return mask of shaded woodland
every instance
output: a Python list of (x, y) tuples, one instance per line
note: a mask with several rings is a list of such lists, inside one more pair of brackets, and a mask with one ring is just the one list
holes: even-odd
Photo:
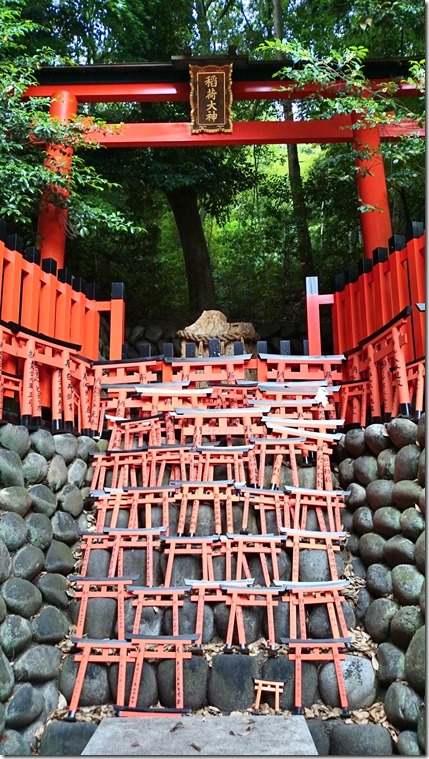
[[(98, 284), (106, 295), (111, 281), (125, 282), (128, 322), (186, 325), (206, 308), (219, 308), (232, 320), (266, 321), (301, 318), (305, 276), (318, 275), (321, 291), (330, 292), (332, 278), (361, 257), (362, 243), (351, 145), (278, 146), (200, 149), (92, 150), (84, 160), (104, 182), (102, 196), (91, 183), (79, 189), (87, 221), (70, 211), (67, 264), (74, 273)], [(312, 0), (108, 0), (37, 0), (7, 1), (4, 8), (18, 10), (23, 24), (30, 24), (20, 38), (22, 56), (38, 56), (42, 62), (66, 61), (79, 64), (168, 61), (188, 47), (194, 56), (225, 54), (230, 45), (253, 60), (267, 55), (260, 45), (275, 38), (298, 42), (324, 56), (334, 49), (363, 45), (369, 58), (408, 58), (419, 61), (424, 53), (424, 6), (416, 0), (399, 2), (320, 0), (316, 14)], [(394, 232), (403, 234), (409, 221), (424, 219), (424, 157), (420, 150), (385, 144), (384, 154)], [(130, 104), (81, 105), (82, 115), (93, 115), (108, 122), (135, 121), (190, 121), (187, 104)], [(257, 101), (234, 103), (235, 119), (294, 118), (306, 113), (306, 104)], [(37, 223), (37, 202), (22, 215), (17, 202), (15, 217), (20, 232), (32, 243)], [(99, 225), (103, 215), (124, 219), (128, 223)], [(11, 54), (5, 45), (0, 60), (5, 64)], [(417, 113), (423, 104), (413, 101), (409, 108)], [(275, 54), (282, 66), (282, 52)], [(40, 55), (46, 45), (51, 51)]]

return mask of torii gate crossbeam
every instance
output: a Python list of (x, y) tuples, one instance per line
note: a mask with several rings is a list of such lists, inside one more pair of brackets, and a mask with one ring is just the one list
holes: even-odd
[[(353, 130), (352, 114), (331, 119), (310, 121), (234, 121), (232, 133), (192, 134), (188, 122), (125, 123), (120, 130), (107, 128), (105, 132), (97, 130), (87, 136), (108, 148), (167, 147), (207, 147), (255, 144), (352, 143), (357, 151), (365, 151), (368, 145), (376, 156), (375, 160), (361, 159), (356, 163), (365, 170), (357, 173), (358, 194), (364, 207), (375, 207), (377, 211), (364, 210), (361, 215), (365, 257), (371, 258), (373, 249), (386, 246), (392, 234), (386, 182), (383, 163), (377, 153), (381, 140), (397, 140), (410, 132), (424, 138), (424, 131), (412, 122)], [(325, 97), (335, 96), (343, 85), (340, 81), (324, 92), (318, 84), (310, 84), (291, 90), (291, 81), (271, 79), (284, 62), (274, 61), (248, 61), (245, 56), (232, 55), (207, 59), (173, 58), (167, 63), (108, 64), (87, 66), (43, 67), (38, 73), (39, 84), (28, 88), (24, 97), (42, 96), (52, 98), (51, 113), (65, 120), (76, 114), (77, 103), (112, 102), (190, 102), (189, 63), (234, 63), (232, 90), (234, 100), (299, 100), (316, 93)], [(363, 67), (370, 88), (376, 90), (383, 81), (395, 79), (398, 86), (396, 97), (408, 97), (420, 94), (407, 80), (410, 61), (367, 61)], [(39, 232), (41, 236), (41, 258), (54, 258), (60, 268), (64, 267), (65, 249), (65, 233), (56, 221), (57, 211), (47, 204), (39, 219)]]

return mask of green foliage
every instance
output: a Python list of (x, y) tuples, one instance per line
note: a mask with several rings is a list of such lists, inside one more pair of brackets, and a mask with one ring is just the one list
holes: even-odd
[[(50, 117), (48, 98), (25, 98), (26, 89), (36, 82), (35, 73), (43, 62), (58, 62), (57, 56), (48, 48), (41, 49), (32, 55), (28, 54), (24, 43), (27, 35), (36, 31), (38, 27), (32, 20), (22, 19), (20, 11), (22, 3), (18, 0), (6, 0), (0, 10), (2, 33), (0, 40), (0, 215), (29, 231), (36, 218), (42, 199), (67, 208), (69, 212), (70, 231), (75, 235), (86, 234), (90, 227), (94, 231), (105, 228), (133, 233), (139, 230), (103, 198), (103, 193), (115, 186), (83, 160), (82, 154), (74, 154), (72, 174), (63, 169), (68, 149), (83, 151), (98, 149), (98, 142), (87, 138), (88, 131), (97, 132), (106, 128), (102, 121), (78, 115), (65, 125)], [(52, 161), (46, 148), (47, 144), (62, 145), (57, 150), (57, 158)], [(84, 197), (91, 190), (91, 199)]]
[[(306, 85), (315, 83), (320, 86), (317, 91), (308, 95), (302, 105), (307, 117), (331, 119), (334, 115), (355, 113), (356, 119), (353, 128), (361, 128), (386, 123), (398, 123), (405, 118), (414, 118), (423, 124), (423, 114), (418, 114), (406, 100), (395, 97), (402, 83), (395, 81), (379, 82), (374, 89), (364, 73), (364, 63), (369, 50), (363, 46), (353, 45), (339, 50), (331, 49), (329, 54), (325, 55), (318, 54), (313, 48), (304, 46), (297, 40), (282, 42), (278, 40), (268, 40), (258, 48), (261, 52), (282, 53), (291, 62), (281, 66), (275, 76), (281, 79), (290, 80), (290, 84), (278, 86), (280, 91), (293, 92)], [(407, 82), (421, 89), (424, 95), (424, 60), (412, 62)]]

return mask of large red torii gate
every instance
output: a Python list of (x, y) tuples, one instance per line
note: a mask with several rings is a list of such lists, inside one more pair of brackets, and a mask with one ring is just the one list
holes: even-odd
[[(381, 140), (399, 140), (403, 135), (414, 133), (424, 138), (424, 131), (411, 121), (362, 129), (353, 129), (353, 114), (325, 120), (304, 121), (234, 121), (232, 133), (192, 134), (189, 122), (139, 123), (124, 123), (119, 130), (95, 131), (87, 137), (109, 148), (154, 147), (210, 147), (224, 145), (351, 142), (359, 152), (374, 151), (373, 159), (363, 158), (356, 161), (364, 171), (357, 172), (357, 190), (362, 204), (380, 210), (360, 212), (365, 256), (370, 259), (375, 248), (386, 247), (392, 232), (383, 160), (378, 152)], [(338, 93), (341, 83), (323, 91), (317, 83), (288, 90), (291, 81), (271, 79), (281, 66), (279, 61), (248, 61), (246, 56), (233, 55), (197, 58), (185, 56), (173, 58), (167, 63), (106, 64), (82, 66), (42, 67), (38, 74), (39, 84), (27, 88), (26, 97), (39, 96), (51, 98), (50, 114), (65, 122), (77, 113), (78, 103), (115, 102), (190, 102), (189, 64), (199, 65), (233, 63), (232, 95), (234, 100), (300, 100), (318, 92), (322, 97), (331, 97)], [(65, 261), (66, 229), (66, 210), (46, 202), (40, 213), (38, 230), (42, 259), (53, 258), (61, 269)], [(398, 82), (397, 97), (408, 97), (420, 94), (407, 80), (409, 61), (402, 59), (386, 61), (368, 61), (363, 68), (373, 91), (387, 80)], [(71, 154), (66, 165), (61, 154), (61, 170), (71, 170)], [(53, 147), (50, 152), (54, 166), (56, 153)]]

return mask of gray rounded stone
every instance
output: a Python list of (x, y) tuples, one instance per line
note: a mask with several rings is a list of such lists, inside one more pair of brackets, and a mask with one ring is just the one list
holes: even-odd
[(422, 447), (420, 448), (425, 448), (425, 413), (423, 413), (418, 421), (417, 428), (417, 435), (416, 442)]
[(345, 490), (353, 482), (355, 481), (354, 465), (355, 463), (353, 458), (347, 458), (340, 462), (338, 469), (338, 474), (341, 485)]
[(50, 680), (55, 679), (58, 675), (61, 659), (61, 653), (59, 649), (52, 645), (36, 644), (25, 650), (14, 662), (14, 668), (15, 676), (18, 681), (28, 681), (36, 683), (41, 683)]
[(257, 676), (257, 667), (254, 658), (236, 654), (218, 654), (213, 657), (211, 670), (208, 685), (208, 703), (226, 713), (249, 708), (254, 700), (254, 689), (253, 678)]
[(383, 642), (378, 647), (376, 655), (379, 667), (377, 672), (378, 678), (382, 684), (386, 685), (399, 679), (404, 679), (405, 667), (405, 657), (404, 653), (401, 649), (389, 642)]
[(10, 729), (4, 731), (0, 736), (0, 754), (3, 756), (22, 756), (31, 755), (31, 750), (29, 742), (24, 739), (17, 731)]
[(356, 603), (354, 609), (357, 621), (363, 622), (368, 609), (370, 605), (374, 599), (366, 587), (364, 587), (359, 589)]
[(401, 535), (396, 535), (386, 541), (384, 548), (384, 559), (391, 568), (399, 564), (415, 564), (415, 547), (413, 542)]
[(386, 542), (384, 538), (373, 532), (371, 533), (367, 533), (361, 536), (359, 540), (359, 551), (362, 559), (367, 566), (374, 563), (381, 563), (384, 556), (384, 546)]
[(417, 539), (415, 546), (415, 559), (417, 567), (422, 574), (425, 574), (426, 563), (425, 544), (425, 530)]
[(48, 462), (44, 457), (34, 451), (30, 450), (23, 460), (22, 467), (24, 478), (24, 482), (27, 484), (31, 484), (42, 483), (46, 476), (48, 469)]
[(366, 489), (358, 483), (352, 482), (348, 487), (349, 495), (346, 495), (344, 499), (348, 509), (353, 512), (359, 508), (367, 505)]
[[(149, 662), (145, 662), (139, 686), (136, 706), (140, 709), (146, 709), (157, 704), (159, 696), (158, 697), (157, 667)], [(114, 701), (118, 699), (116, 699), (118, 681), (118, 664), (112, 664), (109, 669), (108, 674), (110, 688)], [(125, 691), (125, 702), (129, 701), (134, 670), (133, 664), (126, 664)]]
[(362, 560), (358, 557), (353, 558), (351, 563), (354, 575), (363, 579), (366, 579), (367, 574), (367, 570)]
[(34, 512), (44, 514), (48, 517), (52, 516), (56, 509), (56, 497), (50, 488), (43, 484), (37, 484), (29, 487), (28, 492)]
[(16, 453), (22, 460), (30, 448), (30, 439), (28, 430), (25, 426), (19, 425), (14, 425), (9, 423), (0, 427), (0, 442), (1, 446)]
[(27, 726), (39, 716), (43, 710), (44, 702), (43, 695), (38, 691), (29, 683), (25, 683), (17, 687), (6, 707), (6, 724), (8, 728), (14, 728), (18, 729)]
[[(347, 531), (351, 531), (353, 526), (353, 520), (354, 514), (347, 508), (341, 510), (341, 518), (342, 528)], [(316, 531), (321, 530), (314, 510), (308, 512), (307, 522), (306, 525), (306, 529)], [(308, 518), (311, 514), (311, 520)], [(365, 508), (364, 506), (359, 508)]]
[(21, 578), (10, 578), (4, 582), (0, 589), (0, 592), (6, 603), (9, 613), (15, 613), (26, 618), (33, 616), (38, 610), (42, 603), (42, 596), (40, 590), (28, 580)]
[(425, 625), (417, 630), (412, 639), (405, 654), (405, 673), (408, 683), (419, 693), (424, 697), (425, 691), (426, 642), (425, 637)]
[(12, 563), (8, 548), (4, 542), (0, 538), (0, 583), (4, 582), (9, 577), (11, 573)]
[(377, 480), (378, 476), (377, 465), (377, 461), (375, 457), (363, 455), (365, 456), (360, 456), (355, 460), (354, 469), (355, 477), (358, 482), (366, 487), (371, 482)]
[(417, 723), (417, 736), (420, 749), (425, 753), (426, 747), (426, 725), (425, 712), (425, 708), (422, 708), (419, 715)]
[(347, 543), (347, 547), (350, 552), (353, 556), (359, 556), (359, 536), (355, 535), (353, 533), (348, 536)]
[[(306, 582), (326, 580), (331, 580), (331, 573), (326, 552), (319, 550), (305, 549), (300, 551), (299, 560), (300, 581)], [(342, 575), (344, 571), (344, 560), (341, 554), (337, 552), (335, 555), (335, 559), (337, 567), (338, 576)]]
[(421, 489), (418, 502), (418, 506), (420, 510), (420, 511), (424, 516), (426, 513), (426, 509), (425, 492), (425, 488), (421, 488)]
[(13, 451), (2, 449), (0, 449), (0, 485), (7, 487), (15, 486), (22, 487), (24, 486), (24, 479), (21, 459), (18, 454)]
[(392, 493), (392, 499), (395, 505), (402, 511), (411, 507), (414, 507), (419, 501), (422, 489), (417, 482), (409, 480), (404, 480), (394, 483)]
[(377, 598), (369, 606), (365, 616), (364, 623), (365, 630), (369, 633), (375, 642), (380, 643), (387, 641), (389, 637), (391, 619), (399, 607), (397, 603), (387, 598)]
[(397, 742), (396, 746), (398, 754), (407, 756), (414, 755), (421, 755), (417, 734), (415, 731), (407, 730), (399, 733)]
[[(316, 605), (310, 609), (308, 616), (308, 636), (312, 638), (328, 638), (333, 637), (333, 633), (330, 622), (327, 610), (324, 605)], [(356, 620), (354, 612), (351, 606), (347, 601), (343, 601), (341, 605), (344, 615), (346, 623), (348, 629), (355, 628)]]
[(70, 545), (79, 540), (78, 527), (74, 518), (68, 512), (56, 511), (51, 519), (51, 523), (54, 539), (55, 539)]
[(417, 478), (418, 468), (421, 451), (420, 447), (415, 444), (410, 444), (400, 449), (396, 456), (394, 474), (394, 481), (397, 482), (403, 480), (413, 480)]
[[(347, 655), (345, 659), (341, 664), (348, 703), (351, 710), (370, 706), (374, 701), (376, 693), (376, 686), (375, 673), (371, 663), (368, 659)], [(322, 666), (319, 675), (319, 689), (322, 700), (329, 706), (340, 706), (338, 686), (334, 663), (328, 662)]]
[(77, 446), (78, 446), (76, 437), (70, 433), (63, 433), (54, 435), (53, 440), (56, 454), (62, 456), (66, 464), (70, 464), (77, 455)]
[[(316, 488), (316, 467), (298, 467), (298, 477), (299, 487), (306, 488)], [(280, 488), (284, 485), (293, 485), (291, 469), (282, 466), (282, 471), (290, 473), (290, 477), (286, 480), (286, 477), (284, 482), (280, 481)]]
[[(100, 549), (91, 551), (88, 563), (86, 577), (107, 577), (110, 561), (110, 551), (103, 549)], [(170, 585), (179, 584), (184, 584), (182, 583), (176, 583), (172, 581)]]
[(415, 605), (419, 603), (419, 599), (424, 577), (415, 566), (407, 564), (399, 564), (392, 569), (392, 576), (393, 592), (395, 596), (402, 605)]
[(371, 509), (367, 506), (362, 506), (355, 511), (353, 515), (353, 527), (356, 534), (362, 535), (366, 533), (372, 532), (373, 528), (373, 513)]
[(374, 511), (381, 508), (391, 506), (393, 505), (393, 482), (390, 480), (377, 479), (370, 483), (369, 483), (366, 489), (366, 494), (367, 502)]
[(53, 535), (52, 525), (50, 520), (44, 513), (30, 513), (26, 518), (25, 522), (28, 533), (28, 539), (30, 543), (43, 551), (49, 546), (52, 541)]
[(418, 484), (424, 488), (426, 479), (425, 472), (425, 448), (420, 453), (418, 465), (418, 471), (417, 476)]
[(374, 513), (373, 520), (374, 531), (378, 534), (387, 539), (401, 532), (401, 512), (393, 506), (388, 506), (377, 509)]
[(417, 435), (417, 425), (409, 419), (397, 417), (387, 424), (386, 428), (390, 439), (395, 446), (399, 449), (407, 445), (416, 443)]
[(389, 756), (393, 754), (392, 745), (392, 740), (389, 731), (383, 726), (370, 723), (364, 724), (349, 724), (338, 722), (332, 727), (330, 734), (330, 755), (346, 756), (350, 755), (363, 756)]
[(75, 485), (67, 484), (58, 494), (57, 498), (59, 508), (77, 518), (83, 510), (83, 498), (80, 490)]
[[(191, 634), (195, 633), (197, 610), (196, 602), (190, 600), (190, 598), (185, 598), (182, 606), (179, 610), (179, 628), (182, 634)], [(203, 616), (202, 643), (209, 643), (212, 639), (214, 635), (215, 625), (215, 607), (205, 603), (204, 607)], [(173, 634), (173, 622), (171, 609), (166, 608), (164, 614), (162, 621), (162, 630), (163, 634), (169, 635)], [(249, 623), (248, 614), (245, 617), (245, 629), (247, 633), (250, 627)]]
[(390, 634), (393, 642), (404, 650), (408, 648), (412, 638), (416, 632), (424, 623), (424, 619), (419, 606), (402, 606), (394, 615), (391, 621)]
[(87, 637), (100, 639), (113, 637), (112, 634), (117, 613), (117, 604), (115, 599), (111, 598), (90, 598), (88, 604), (86, 618), (85, 633)]
[(41, 575), (35, 582), (42, 595), (44, 603), (52, 604), (60, 608), (67, 608), (70, 602), (70, 598), (67, 594), (69, 583), (67, 579), (64, 575), (57, 573), (49, 573)]
[(6, 617), (7, 611), (7, 609), (6, 604), (4, 600), (0, 595), (0, 623), (3, 622)]
[(26, 542), (28, 529), (26, 521), (18, 514), (12, 512), (8, 512), (0, 515), (0, 538), (7, 547), (9, 551), (13, 552), (22, 546)]
[(8, 658), (14, 658), (19, 653), (26, 648), (32, 638), (32, 627), (30, 621), (27, 619), (15, 614), (9, 614), (0, 627), (0, 643), (3, 650)]
[(399, 682), (393, 682), (389, 687), (385, 695), (384, 706), (387, 718), (394, 726), (401, 729), (416, 728), (422, 699), (411, 687)]
[(383, 450), (390, 448), (391, 442), (384, 424), (375, 423), (365, 427), (364, 434), (365, 442), (369, 450), (377, 457)]
[(87, 470), (87, 466), (85, 462), (81, 459), (77, 458), (69, 465), (68, 470), (68, 483), (73, 485), (79, 488), (81, 488), (84, 483)]
[(53, 437), (49, 431), (44, 429), (39, 429), (29, 435), (32, 448), (47, 460), (50, 460), (53, 456), (55, 452)]
[(2, 649), (0, 647), (0, 702), (5, 702), (12, 693), (15, 682), (14, 672)]
[(0, 703), (0, 735), (2, 734), (5, 728), (5, 708), (3, 704), (4, 703)]
[[(101, 664), (89, 663), (83, 685), (80, 701), (80, 706), (90, 706), (111, 703), (111, 693), (109, 684), (107, 668)], [(59, 680), (59, 687), (61, 692), (69, 702), (70, 701), (73, 691), (78, 669), (78, 664), (74, 662), (74, 656), (69, 654), (62, 663)]]
[(396, 451), (391, 449), (387, 449), (378, 454), (377, 459), (377, 469), (378, 475), (380, 479), (393, 480), (396, 457)]
[(12, 567), (13, 575), (16, 577), (32, 580), (43, 569), (45, 558), (43, 551), (39, 548), (31, 544), (27, 544), (18, 550), (13, 557)]
[(61, 721), (52, 721), (47, 725), (42, 737), (40, 744), (40, 755), (45, 756), (80, 756), (92, 736), (98, 727), (98, 723), (77, 721), (78, 722), (66, 722)]
[(392, 581), (390, 569), (383, 564), (373, 564), (368, 567), (366, 581), (367, 587), (374, 598), (384, 597), (392, 593)]
[(90, 455), (98, 450), (97, 443), (93, 438), (86, 436), (81, 435), (77, 439), (77, 457), (81, 459), (87, 463)]
[(33, 640), (38, 643), (51, 644), (57, 643), (65, 638), (69, 631), (70, 624), (66, 617), (55, 606), (45, 606), (32, 620)]
[(32, 503), (30, 496), (25, 488), (17, 485), (11, 485), (0, 490), (0, 510), (16, 513), (23, 517), (27, 514), (31, 507)]
[[(280, 696), (280, 710), (294, 710), (295, 696), (295, 670), (294, 663), (288, 660), (283, 656), (277, 657), (270, 657), (264, 662), (260, 676), (264, 679), (272, 681), (279, 681), (284, 683), (284, 687), (283, 692)], [(317, 700), (318, 677), (316, 664), (311, 662), (303, 662), (302, 669), (302, 702), (304, 707), (309, 707)], [(272, 694), (264, 693), (261, 701), (274, 708), (274, 698)]]
[(75, 559), (69, 547), (64, 543), (53, 539), (46, 553), (45, 562), (45, 567), (46, 571), (56, 573), (68, 574), (73, 571), (75, 564)]
[(49, 464), (47, 476), (47, 482), (50, 489), (54, 492), (59, 491), (67, 482), (67, 475), (68, 477), (67, 467), (63, 457), (56, 453), (52, 458)]
[(425, 521), (421, 513), (414, 507), (410, 507), (400, 514), (400, 523), (401, 531), (404, 536), (414, 542), (416, 542), (419, 536), (425, 529)]
[[(262, 613), (262, 607), (246, 607), (242, 609), (243, 624), (247, 643), (253, 643), (261, 637)], [(225, 640), (227, 632), (230, 614), (230, 607), (223, 603), (217, 603), (214, 609), (214, 621), (218, 637)], [(233, 636), (233, 643), (234, 645), (239, 643), (237, 631), (235, 628)], [(196, 616), (196, 607), (195, 609), (195, 618)]]
[[(193, 657), (192, 659), (184, 661), (183, 667), (184, 699), (184, 706), (194, 711), (203, 708), (207, 703), (207, 691), (209, 672), (208, 662), (203, 657)], [(159, 663), (157, 673), (158, 690), (160, 703), (165, 707), (170, 708), (175, 708), (176, 704), (175, 690), (175, 662), (171, 660), (164, 660)]]
[[(137, 634), (145, 636), (150, 636), (159, 635), (163, 633), (168, 634), (172, 634), (172, 627), (169, 631), (163, 630), (163, 622), (167, 610), (163, 611), (160, 607), (143, 607), (142, 612), (141, 619)], [(134, 626), (136, 607), (130, 603), (130, 599), (125, 599), (125, 632), (133, 632)], [(115, 637), (118, 637), (117, 623), (114, 627)], [(179, 620), (179, 628), (182, 632), (182, 627)]]
[(345, 434), (344, 444), (346, 449), (350, 456), (356, 459), (357, 458), (368, 453), (365, 437), (365, 431), (361, 428), (353, 428)]

